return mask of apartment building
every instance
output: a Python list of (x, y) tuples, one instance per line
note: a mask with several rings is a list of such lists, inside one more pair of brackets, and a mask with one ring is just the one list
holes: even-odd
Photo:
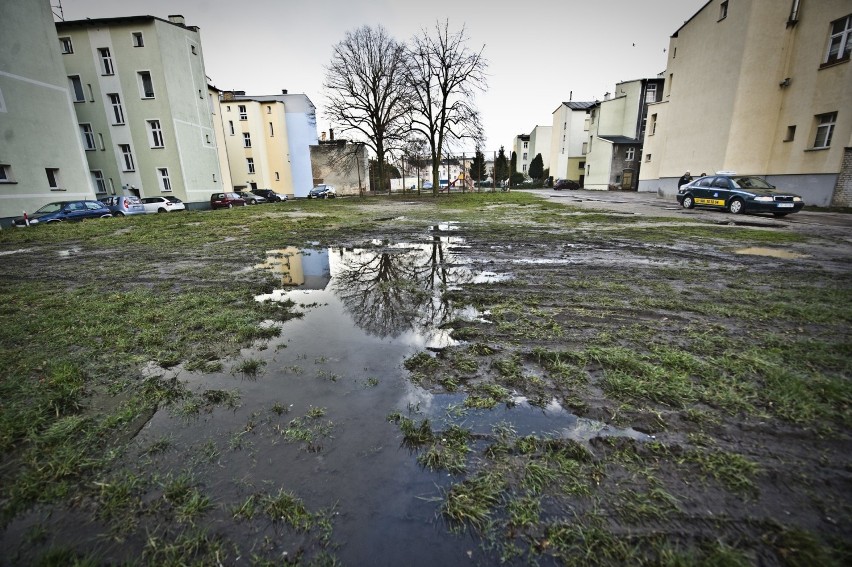
[(852, 84), (852, 5), (846, 0), (711, 0), (671, 36), (668, 50), (665, 97), (649, 110), (655, 126), (648, 125), (644, 146), (640, 190), (674, 195), (678, 178), (687, 170), (695, 173), (725, 170), (762, 175), (781, 189), (802, 194), (807, 204), (852, 206), (852, 100), (849, 89)]
[[(521, 173), (526, 176), (529, 164), (534, 156), (530, 156), (531, 147), (530, 144), (530, 135), (526, 134), (518, 134), (513, 141), (513, 151), (516, 157), (516, 171)], [(511, 155), (509, 157), (511, 161)]]
[(586, 151), (584, 188), (602, 190), (614, 189), (633, 190), (638, 189), (639, 169), (642, 152), (642, 142), (645, 132), (648, 106), (660, 100), (665, 80), (659, 77), (633, 80), (616, 84), (615, 95), (606, 94), (604, 100), (592, 107), (590, 115), (589, 136)]
[(231, 174), (231, 182), (234, 188), (242, 189), (263, 188), (296, 197), (306, 197), (313, 187), (310, 146), (317, 145), (316, 108), (305, 94), (290, 94), (284, 89), (280, 95), (251, 96), (242, 91), (222, 91), (219, 103), (219, 114), (223, 126), (226, 152)]
[(545, 126), (538, 125), (530, 132), (530, 164), (537, 155), (541, 154), (544, 169), (549, 170), (551, 163), (552, 127), (551, 125)]
[(166, 20), (151, 16), (126, 17), (56, 22), (53, 44), (60, 53), (76, 116), (77, 130), (93, 177), (96, 195), (175, 196), (194, 208), (207, 206), (211, 193), (222, 190), (223, 180), (218, 160), (200, 36), (198, 27), (186, 26), (183, 16), (171, 16)]
[[(344, 139), (334, 139), (333, 130), (329, 140), (325, 138), (325, 131), (317, 145), (310, 146), (313, 180), (315, 184), (326, 183), (334, 186), (338, 195), (360, 195), (362, 191), (370, 191), (369, 159), (366, 145), (362, 143), (354, 143)], [(417, 170), (409, 164), (408, 170), (403, 172), (407, 177), (404, 184), (402, 179), (391, 179), (392, 189), (400, 189), (409, 187), (418, 183)], [(398, 186), (394, 187), (394, 182), (399, 182)], [(427, 172), (423, 171), (424, 177)]]
[(555, 179), (567, 179), (576, 181), (583, 185), (585, 176), (585, 149), (588, 144), (588, 137), (591, 109), (597, 104), (594, 102), (570, 101), (563, 102), (552, 114), (550, 161), (550, 175)]
[(57, 41), (49, 0), (0, 2), (0, 106), (0, 223), (5, 227), (11, 226), (11, 220), (26, 211), (30, 213), (49, 202), (76, 199), (95, 199), (94, 187), (85, 158), (78, 124), (71, 101), (68, 84)]

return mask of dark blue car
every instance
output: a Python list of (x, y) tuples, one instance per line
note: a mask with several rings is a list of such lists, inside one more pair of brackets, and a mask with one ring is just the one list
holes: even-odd
[(80, 221), (91, 218), (103, 218), (112, 216), (110, 209), (100, 202), (93, 200), (78, 200), (76, 201), (64, 201), (49, 203), (26, 217), (19, 217), (13, 220), (14, 227), (25, 227), (29, 225), (68, 221)]
[(779, 191), (761, 177), (748, 175), (741, 176), (720, 172), (714, 175), (699, 178), (680, 188), (676, 199), (685, 208), (690, 209), (696, 206), (727, 210), (733, 214), (752, 213), (770, 213), (779, 217), (797, 212), (803, 208), (804, 202), (800, 195)]

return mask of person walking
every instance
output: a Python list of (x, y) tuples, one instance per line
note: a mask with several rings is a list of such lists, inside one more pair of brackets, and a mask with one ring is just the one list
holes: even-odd
[(678, 190), (682, 186), (692, 181), (693, 179), (689, 171), (686, 171), (684, 175), (679, 179), (678, 184)]

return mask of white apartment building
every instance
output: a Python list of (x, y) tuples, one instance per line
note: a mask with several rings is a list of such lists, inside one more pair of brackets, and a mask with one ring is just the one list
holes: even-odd
[(126, 17), (57, 22), (55, 26), (56, 50), (60, 52), (77, 120), (77, 130), (94, 180), (97, 197), (113, 194), (178, 197), (191, 208), (205, 207), (211, 194), (223, 189), (223, 179), (218, 160), (199, 29), (186, 25), (183, 16), (171, 16), (166, 20), (151, 16)]
[(567, 179), (576, 181), (583, 185), (585, 176), (585, 149), (588, 143), (591, 109), (596, 106), (595, 102), (568, 101), (562, 103), (552, 114), (550, 161), (550, 175), (555, 179)]
[(612, 189), (637, 190), (648, 106), (659, 100), (662, 94), (665, 79), (659, 78), (640, 79), (617, 83), (614, 98), (607, 93), (604, 100), (591, 109), (588, 144), (586, 150), (586, 167), (584, 185), (586, 189), (605, 190)]
[(303, 94), (290, 94), (285, 90), (279, 95), (247, 96), (244, 91), (225, 91), (221, 92), (219, 114), (223, 127), (227, 159), (231, 173), (231, 183), (234, 188), (243, 189), (262, 188), (297, 197), (306, 197), (313, 187), (310, 146), (317, 145), (316, 110), (309, 98)]
[(550, 168), (551, 164), (552, 127), (553, 126), (542, 126), (538, 125), (530, 132), (530, 163), (538, 154), (542, 154), (543, 168), (546, 170)]
[(801, 194), (807, 204), (852, 206), (852, 61), (852, 3), (846, 0), (710, 0), (670, 37), (665, 75), (667, 84), (664, 99), (652, 106), (644, 146), (640, 190), (674, 195), (678, 178), (688, 169), (692, 174), (725, 170), (764, 176), (782, 190)]
[(69, 86), (60, 55), (60, 46), (57, 42), (49, 0), (0, 1), (0, 134), (0, 225), (10, 226), (12, 219), (54, 201), (95, 198), (93, 179), (97, 172), (89, 173), (69, 90)]

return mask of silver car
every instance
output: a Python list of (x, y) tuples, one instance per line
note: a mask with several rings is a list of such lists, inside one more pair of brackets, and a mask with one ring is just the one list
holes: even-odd
[(113, 215), (118, 217), (123, 216), (127, 216), (146, 213), (145, 207), (137, 196), (112, 196), (100, 200), (101, 202), (109, 208)]

